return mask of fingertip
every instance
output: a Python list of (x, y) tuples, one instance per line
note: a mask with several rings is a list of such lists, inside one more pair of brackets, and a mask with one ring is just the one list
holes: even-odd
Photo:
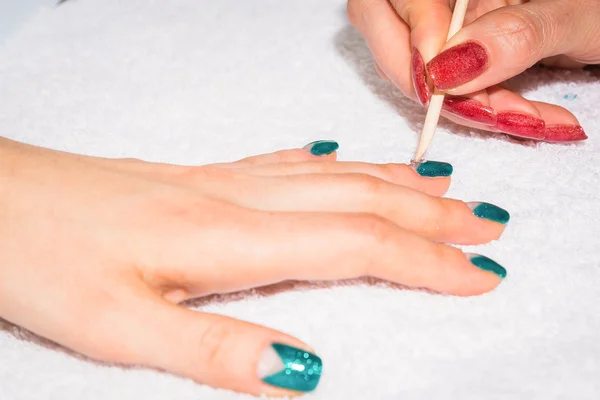
[[(426, 65), (426, 70), (430, 79), (437, 90), (447, 92), (455, 95), (459, 95), (483, 89), (483, 87), (476, 87), (477, 82), (471, 82), (488, 70), (490, 65), (488, 51), (484, 46), (477, 41), (469, 40), (457, 45), (446, 49), (429, 61)], [(469, 83), (468, 92), (465, 87)]]
[(480, 295), (494, 290), (502, 281), (506, 275), (506, 270), (496, 262), (486, 257), (471, 253), (466, 253), (455, 247), (440, 243), (434, 243), (435, 247), (430, 249), (431, 253), (426, 255), (424, 265), (428, 266), (422, 270), (423, 275), (417, 278), (426, 285), (421, 285), (442, 294), (464, 297)]
[(563, 107), (557, 105), (541, 102), (533, 101), (531, 102), (537, 109), (542, 119), (544, 119), (546, 125), (545, 130), (544, 141), (548, 142), (559, 143), (583, 141), (589, 138), (575, 115)]
[(410, 6), (406, 5), (402, 10), (401, 16), (410, 27), (411, 32), (410, 37), (412, 46), (418, 49), (426, 63), (436, 56), (442, 48), (446, 42), (452, 16), (452, 11), (447, 0), (428, 0), (430, 1), (412, 2)]
[(266, 345), (258, 360), (257, 373), (263, 387), (263, 394), (271, 395), (295, 396), (314, 391), (319, 385), (323, 368), (323, 361), (309, 346), (295, 339), (275, 339)]
[(411, 74), (414, 90), (417, 96), (418, 101), (424, 106), (429, 102), (432, 92), (427, 80), (424, 60), (418, 48), (414, 47), (413, 46), (411, 60)]
[(309, 143), (302, 148), (304, 150), (313, 156), (323, 157), (324, 156), (328, 156), (334, 153), (339, 149), (339, 145), (336, 141), (330, 140), (320, 140)]
[(464, 274), (463, 279), (457, 281), (455, 286), (451, 288), (449, 294), (463, 297), (478, 296), (494, 291), (503, 281), (507, 275), (507, 270), (495, 261), (485, 256), (473, 253), (462, 253), (462, 258), (461, 263), (464, 268)]
[(404, 167), (410, 169), (418, 181), (414, 186), (416, 188), (420, 191), (433, 196), (441, 196), (446, 193), (451, 184), (451, 176), (453, 172), (453, 168), (451, 164), (444, 162), (432, 161), (414, 162), (408, 165), (404, 165)]
[(454, 171), (453, 167), (450, 163), (428, 160), (430, 161), (413, 161), (410, 166), (421, 176), (431, 178), (446, 177), (450, 177)]
[(376, 71), (380, 78), (386, 81), (390, 82), (390, 80), (385, 73), (381, 68), (377, 62), (375, 62), (374, 65)]

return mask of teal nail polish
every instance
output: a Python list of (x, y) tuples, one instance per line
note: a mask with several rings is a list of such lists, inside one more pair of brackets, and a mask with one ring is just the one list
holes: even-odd
[(486, 203), (481, 203), (469, 203), (469, 205), (472, 209), (474, 215), (481, 218), (504, 224), (508, 223), (510, 219), (510, 215), (507, 211), (492, 204)]
[(264, 382), (270, 385), (299, 392), (309, 392), (314, 390), (317, 386), (321, 377), (322, 367), (322, 360), (317, 356), (301, 349), (283, 344), (273, 343), (263, 354), (259, 363), (259, 374)]
[(319, 141), (311, 142), (303, 148), (308, 151), (315, 156), (319, 156), (328, 155), (334, 152), (339, 148), (339, 144), (334, 141), (323, 140)]
[(443, 162), (431, 161), (426, 161), (418, 164), (415, 169), (418, 174), (425, 177), (444, 177), (451, 176), (453, 172), (453, 168), (451, 164)]
[(507, 273), (506, 269), (494, 261), (484, 256), (480, 255), (470, 255), (470, 262), (474, 265), (483, 270), (492, 272), (502, 278), (506, 277)]

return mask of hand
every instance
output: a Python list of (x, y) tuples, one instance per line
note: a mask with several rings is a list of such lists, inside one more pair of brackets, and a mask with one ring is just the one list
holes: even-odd
[(546, 103), (527, 100), (508, 88), (504, 82), (539, 62), (550, 66), (573, 67), (600, 63), (600, 0), (471, 0), (463, 28), (449, 42), (445, 43), (452, 15), (451, 0), (348, 0), (348, 11), (350, 20), (366, 39), (376, 61), (376, 68), (382, 77), (391, 81), (407, 96), (426, 106), (433, 88), (448, 93), (442, 115), (457, 123), (475, 128), (541, 141), (558, 142), (585, 140), (587, 136), (574, 115), (562, 107)]
[(328, 280), (372, 276), (405, 285), (463, 296), (484, 293), (496, 287), (507, 271), (484, 256), (468, 255), (442, 242), (478, 245), (500, 237), (509, 214), (492, 205), (440, 198), (450, 184), (450, 164), (430, 162), (415, 167), (335, 161), (336, 142), (316, 142), (302, 149), (287, 150), (230, 163), (193, 167), (86, 157), (0, 140), (0, 316), (33, 332), (97, 360), (154, 367), (216, 387), (255, 394), (280, 396), (313, 390), (319, 381), (322, 364), (312, 349), (295, 338), (268, 328), (213, 314), (197, 312), (178, 305), (181, 301), (214, 293), (230, 292), (290, 280)]

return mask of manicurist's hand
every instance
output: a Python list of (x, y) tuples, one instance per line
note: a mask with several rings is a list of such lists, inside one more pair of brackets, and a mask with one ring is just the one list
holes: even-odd
[(587, 136), (574, 115), (562, 107), (546, 103), (527, 100), (509, 89), (504, 82), (537, 63), (558, 67), (574, 68), (600, 63), (600, 0), (470, 0), (464, 28), (445, 44), (452, 14), (453, 0), (348, 0), (349, 19), (365, 38), (374, 56), (379, 74), (393, 83), (407, 96), (426, 106), (434, 88), (448, 94), (444, 106), (443, 116), (463, 125), (540, 141), (559, 142), (585, 140)]
[(327, 280), (367, 276), (461, 296), (476, 295), (495, 289), (507, 272), (487, 257), (464, 253), (445, 243), (480, 244), (499, 238), (509, 217), (505, 210), (485, 203), (468, 203), (439, 197), (449, 188), (452, 166), (432, 161), (415, 166), (336, 162), (336, 142), (316, 142), (304, 147), (245, 159), (232, 163), (192, 167), (79, 156), (35, 147), (0, 139), (0, 317), (94, 359), (158, 368), (211, 386), (249, 393), (282, 396), (315, 390), (323, 368), (336, 368), (316, 356), (316, 351), (297, 339), (268, 328), (222, 316), (193, 311), (177, 303), (207, 294), (236, 291), (288, 280)]

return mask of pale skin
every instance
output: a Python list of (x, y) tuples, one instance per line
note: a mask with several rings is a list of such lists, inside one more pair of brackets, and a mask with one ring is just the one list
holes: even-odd
[[(336, 161), (336, 153), (318, 157), (300, 148), (251, 157), (236, 162), (193, 167), (81, 156), (48, 150), (0, 138), (0, 317), (93, 359), (160, 369), (210, 386), (257, 395), (284, 396), (301, 394), (265, 384), (257, 375), (259, 358), (269, 343), (278, 342), (315, 352), (309, 345), (285, 333), (227, 317), (193, 311), (179, 304), (183, 301), (216, 293), (226, 293), (292, 280), (332, 280), (370, 276), (407, 286), (460, 296), (479, 295), (493, 290), (502, 280), (498, 275), (475, 267), (454, 244), (484, 244), (500, 237), (505, 225), (476, 217), (465, 202), (441, 197), (450, 185), (450, 177), (420, 177), (411, 166), (399, 164), (382, 165)], [(541, 116), (549, 124), (577, 124), (577, 119), (569, 111), (555, 105), (529, 101), (505, 87), (503, 82), (538, 62), (573, 68), (600, 62), (600, 0), (539, 0), (531, 1), (471, 0), (465, 28), (448, 44), (444, 44), (452, 9), (452, 0), (350, 0), (347, 5), (351, 21), (364, 36), (373, 53), (379, 73), (412, 98), (416, 98), (408, 64), (412, 46), (418, 46), (426, 63), (440, 51), (474, 38), (486, 44), (491, 61), (487, 72), (451, 92), (457, 95), (466, 95), (498, 109), (521, 110)], [(458, 123), (484, 129), (491, 129), (446, 115)]]
[[(348, 0), (348, 14), (351, 22), (364, 37), (374, 56), (376, 69), (382, 78), (390, 81), (409, 98), (416, 99), (409, 63), (412, 47), (418, 47), (426, 64), (440, 52), (474, 39), (486, 47), (490, 60), (488, 70), (478, 77), (447, 92), (453, 95), (465, 96), (476, 100), (498, 111), (517, 111), (539, 117), (549, 125), (579, 125), (578, 119), (571, 112), (562, 107), (544, 102), (530, 101), (510, 89), (506, 82), (537, 63), (560, 68), (580, 68), (586, 65), (600, 64), (600, 0), (470, 0), (463, 29), (446, 44), (446, 38), (452, 14), (453, 0)], [(443, 111), (443, 116), (459, 124), (488, 131), (496, 131), (492, 127), (468, 121)]]
[(499, 238), (505, 225), (475, 217), (464, 202), (440, 197), (450, 185), (450, 177), (422, 178), (410, 166), (398, 164), (381, 165), (336, 161), (336, 154), (318, 157), (300, 148), (247, 158), (237, 162), (193, 167), (151, 163), (138, 160), (103, 159), (59, 152), (0, 139), (0, 317), (93, 359), (156, 368), (215, 387), (258, 395), (284, 396), (300, 394), (262, 383), (256, 373), (259, 356), (270, 342), (278, 342), (313, 351), (308, 345), (282, 332), (222, 316), (192, 311), (178, 304), (182, 301), (215, 293), (231, 292), (291, 280), (331, 280), (370, 276), (409, 286), (462, 296), (478, 295), (494, 289), (501, 281), (497, 275), (474, 267), (462, 252), (450, 244), (482, 244)]

